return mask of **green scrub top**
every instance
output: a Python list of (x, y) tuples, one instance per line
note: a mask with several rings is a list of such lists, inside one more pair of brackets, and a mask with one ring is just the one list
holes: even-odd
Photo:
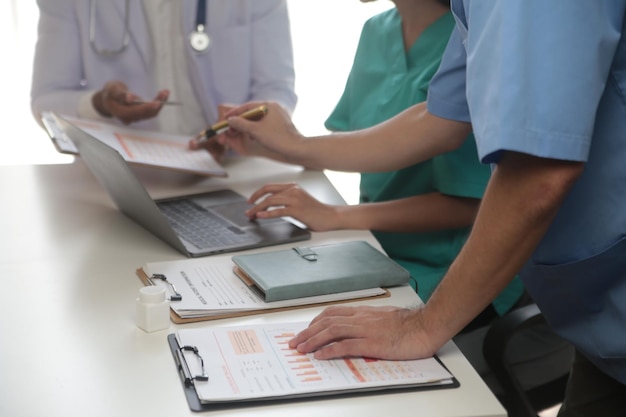
[[(429, 82), (437, 70), (455, 22), (451, 13), (447, 13), (425, 30), (406, 54), (401, 29), (401, 18), (395, 8), (372, 17), (364, 25), (352, 68), (343, 95), (325, 124), (330, 131), (350, 131), (370, 127), (388, 119), (415, 104), (426, 100)], [(361, 174), (360, 197), (362, 203), (385, 201), (433, 192), (462, 197), (481, 198), (490, 175), (490, 167), (479, 162), (474, 139), (471, 135), (459, 149), (398, 171)], [(425, 233), (392, 233), (372, 231), (388, 255), (411, 273), (411, 283), (422, 300), (427, 301), (463, 245), (469, 233), (469, 228)], [(492, 304), (500, 315), (509, 310), (522, 294), (524, 288), (517, 277)]]

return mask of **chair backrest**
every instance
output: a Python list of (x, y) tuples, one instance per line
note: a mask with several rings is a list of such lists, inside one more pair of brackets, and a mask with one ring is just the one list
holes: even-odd
[(523, 387), (512, 364), (507, 360), (507, 350), (513, 342), (514, 336), (523, 331), (539, 326), (543, 326), (547, 332), (551, 332), (548, 328), (545, 319), (535, 304), (530, 304), (516, 309), (493, 321), (485, 337), (483, 345), (483, 353), (486, 361), (504, 391), (499, 397), (510, 417), (537, 417), (538, 411), (560, 404), (564, 398), (565, 388), (569, 374), (569, 357), (573, 355), (573, 347), (564, 342), (566, 359), (550, 380), (533, 387)]

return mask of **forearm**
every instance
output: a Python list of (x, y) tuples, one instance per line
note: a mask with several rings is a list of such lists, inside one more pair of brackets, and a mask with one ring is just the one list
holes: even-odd
[(453, 336), (486, 307), (520, 270), (529, 258), (547, 230), (569, 190), (582, 171), (583, 165), (579, 163), (542, 159), (520, 154), (508, 153), (498, 165), (493, 174), (485, 194), (470, 236), (466, 244), (437, 289), (417, 319), (424, 324), (427, 333), (440, 345)]
[(408, 109), (391, 119), (372, 128), (351, 132), (335, 133), (331, 135), (307, 138), (302, 138), (287, 156), (289, 162), (316, 169), (328, 169), (353, 172), (379, 172), (400, 169), (456, 149), (462, 144), (471, 130), (470, 124), (439, 118), (427, 112), (425, 103), (421, 103)]
[(389, 201), (336, 207), (340, 225), (342, 229), (364, 230), (371, 230), (387, 232), (420, 233), (465, 228), (472, 224), (480, 203), (479, 199), (455, 197), (435, 192)]

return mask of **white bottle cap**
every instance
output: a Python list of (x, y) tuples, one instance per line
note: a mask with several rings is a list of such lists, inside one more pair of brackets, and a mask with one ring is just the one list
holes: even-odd
[(143, 303), (160, 303), (166, 300), (166, 292), (164, 288), (159, 286), (145, 286), (140, 289), (139, 296), (139, 301)]

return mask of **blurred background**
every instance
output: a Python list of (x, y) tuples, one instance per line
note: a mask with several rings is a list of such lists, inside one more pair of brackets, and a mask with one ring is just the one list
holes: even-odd
[[(323, 123), (343, 91), (344, 83), (350, 68), (362, 25), (367, 18), (391, 7), (393, 3), (383, 0), (364, 4), (357, 0), (318, 0), (314, 1), (288, 0), (291, 20), (296, 78), (296, 91), (300, 99), (293, 116), (294, 122), (303, 134), (312, 135), (324, 133)], [(0, 5), (0, 49), (5, 52), (5, 61), (0, 67), (5, 99), (0, 101), (0, 119), (2, 123), (3, 145), (0, 149), (0, 165), (43, 164), (70, 163), (73, 157), (57, 153), (47, 135), (37, 124), (30, 113), (29, 98), (33, 54), (37, 31), (38, 11), (35, 0), (1, 0)], [(349, 203), (358, 202), (358, 174), (327, 172), (328, 176)]]

